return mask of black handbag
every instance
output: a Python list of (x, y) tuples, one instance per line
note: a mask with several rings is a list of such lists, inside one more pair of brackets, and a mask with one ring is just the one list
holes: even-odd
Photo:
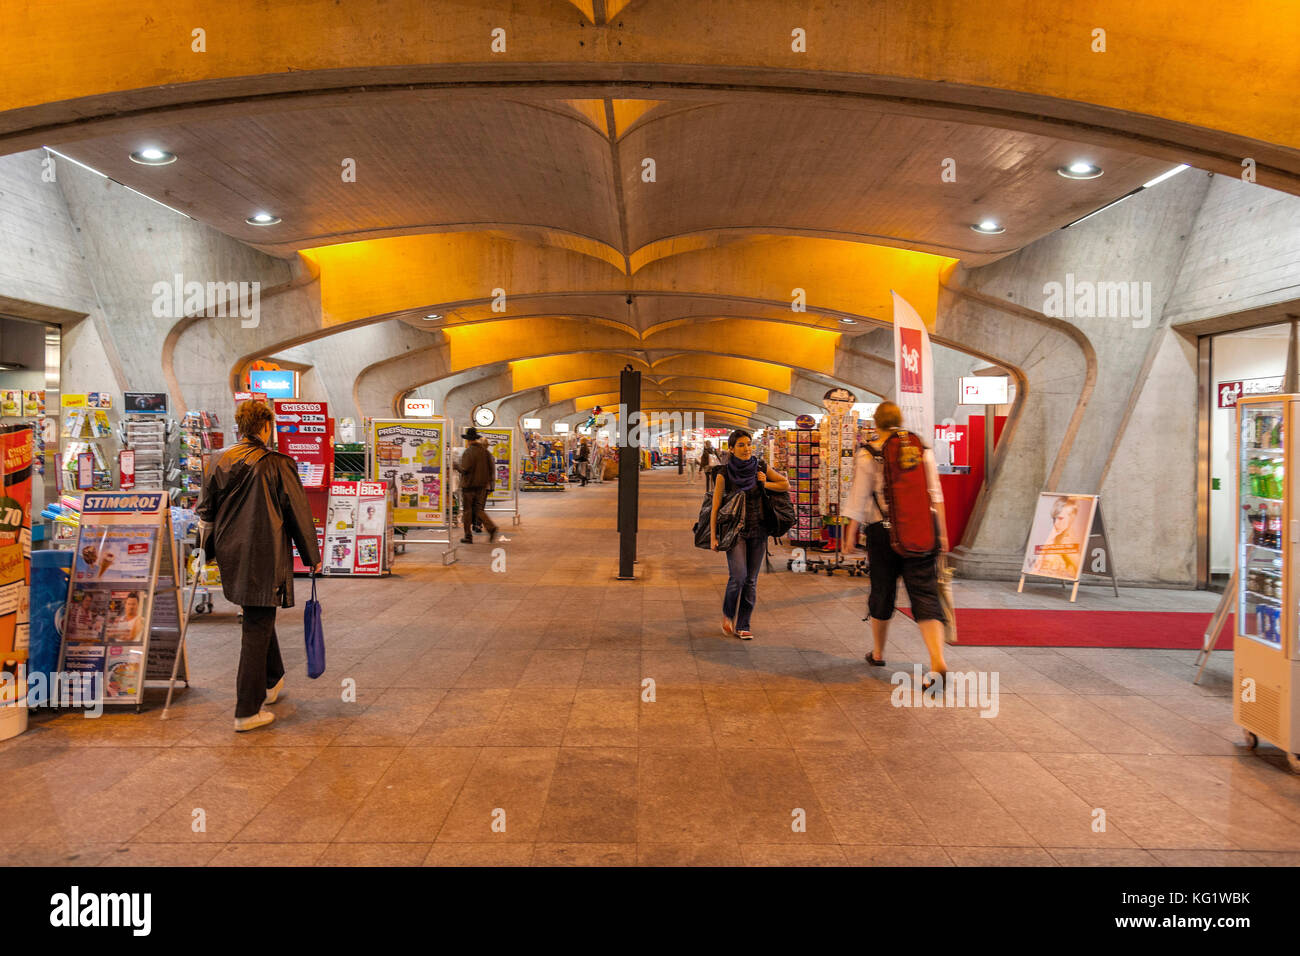
[(783, 537), (795, 523), (796, 518), (793, 504), (788, 491), (773, 491), (764, 493), (763, 522), (766, 533), (771, 537)]

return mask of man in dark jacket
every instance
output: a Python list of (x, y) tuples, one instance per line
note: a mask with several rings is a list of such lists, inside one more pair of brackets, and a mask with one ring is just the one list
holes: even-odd
[(480, 525), (488, 531), (490, 543), (496, 540), (498, 528), (485, 511), (488, 496), (494, 485), (495, 463), (492, 455), (483, 442), (476, 428), (470, 427), (462, 436), (466, 441), (466, 447), (456, 467), (461, 477), (462, 516), (464, 533), (462, 543), (473, 544), (473, 525)]
[(583, 438), (580, 442), (576, 457), (577, 468), (582, 487), (586, 486), (588, 482), (590, 470), (590, 450), (587, 439)]
[(253, 730), (275, 719), (262, 703), (273, 704), (283, 694), (284, 668), (275, 631), (275, 608), (294, 606), (292, 544), (315, 574), (320, 572), (322, 562), (311, 511), (293, 459), (266, 447), (273, 433), (273, 412), (264, 402), (248, 401), (238, 407), (236, 421), (241, 440), (226, 451), (207, 474), (196, 509), (201, 525), (201, 545), (207, 553), (215, 553), (226, 598), (243, 608), (242, 643), (237, 680), (236, 731)]

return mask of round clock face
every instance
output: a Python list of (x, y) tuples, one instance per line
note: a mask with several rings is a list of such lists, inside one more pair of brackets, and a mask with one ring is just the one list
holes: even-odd
[(493, 425), (495, 421), (495, 415), (491, 408), (485, 407), (480, 407), (474, 411), (473, 419), (476, 425), (482, 427), (487, 427)]

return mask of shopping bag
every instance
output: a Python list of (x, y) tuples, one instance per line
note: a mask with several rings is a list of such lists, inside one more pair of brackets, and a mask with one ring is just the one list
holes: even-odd
[[(745, 495), (741, 492), (734, 492), (723, 500), (718, 511), (716, 522), (718, 545), (717, 551), (727, 551), (732, 547), (744, 525), (745, 515)], [(711, 516), (713, 496), (711, 491), (704, 495), (697, 521), (693, 527), (696, 547), (709, 551), (711, 543)]]
[(947, 644), (954, 645), (958, 643), (957, 628), (951, 585), (953, 574), (945, 557), (941, 555), (938, 559), (938, 591), (941, 605), (945, 615), (944, 639)]
[(768, 536), (778, 538), (784, 536), (794, 524), (796, 519), (794, 507), (788, 491), (764, 492), (764, 525)]
[(312, 598), (307, 601), (304, 610), (304, 631), (308, 678), (317, 679), (326, 670), (325, 649), (320, 604), (317, 599), (316, 586), (316, 577), (312, 575)]

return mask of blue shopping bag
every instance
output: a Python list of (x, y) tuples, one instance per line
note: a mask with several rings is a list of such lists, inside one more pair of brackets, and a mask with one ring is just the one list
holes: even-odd
[(304, 630), (308, 677), (312, 679), (318, 678), (326, 669), (323, 629), (321, 618), (321, 606), (316, 595), (316, 577), (312, 575), (312, 598), (307, 601), (304, 610)]

